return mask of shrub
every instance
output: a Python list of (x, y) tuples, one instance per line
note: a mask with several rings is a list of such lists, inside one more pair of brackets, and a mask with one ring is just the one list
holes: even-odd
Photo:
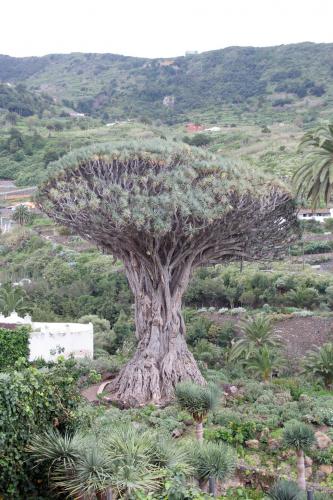
[(322, 380), (327, 388), (331, 387), (333, 383), (333, 343), (327, 343), (320, 347), (317, 347), (313, 350), (308, 353), (304, 361), (304, 372), (306, 373), (310, 372), (313, 376), (318, 378)]
[(218, 368), (222, 365), (223, 357), (223, 351), (220, 347), (215, 344), (208, 341), (208, 340), (203, 339), (199, 340), (192, 350), (196, 360), (203, 362), (206, 367), (211, 368)]
[(207, 440), (212, 441), (223, 441), (229, 444), (235, 445), (238, 444), (242, 444), (246, 441), (255, 437), (257, 432), (262, 428), (256, 422), (252, 421), (241, 422), (239, 423), (235, 421), (231, 421), (224, 427), (212, 429), (206, 429), (204, 432), (204, 436)]
[(330, 217), (330, 218), (325, 219), (324, 224), (325, 229), (328, 231), (332, 231), (333, 229), (333, 218)]
[[(0, 471), (0, 491), (7, 498), (38, 498), (36, 476), (27, 457), (26, 448), (33, 433), (47, 428), (53, 425), (63, 429), (69, 428), (71, 424), (72, 410), (77, 407), (79, 400), (75, 387), (75, 380), (68, 364), (64, 363), (50, 369), (41, 371), (31, 367), (19, 372), (6, 373), (0, 374), (0, 443), (1, 455), (0, 460), (1, 464)], [(40, 488), (44, 485), (39, 471), (37, 476)]]
[(183, 142), (184, 142), (190, 145), (200, 147), (208, 145), (212, 140), (212, 138), (206, 134), (201, 133), (197, 134), (191, 137), (187, 136), (183, 136)]
[[(319, 234), (324, 232), (323, 226), (321, 222), (311, 219), (313, 220), (301, 220), (300, 224), (303, 229), (308, 232)], [(333, 222), (333, 219), (325, 219), (328, 220), (332, 220)], [(325, 222), (325, 227), (326, 225), (326, 220)]]
[(268, 499), (273, 500), (301, 500), (303, 496), (300, 489), (296, 483), (290, 481), (280, 480), (272, 487), (268, 494)]
[(318, 292), (315, 288), (311, 287), (302, 287), (295, 290), (290, 290), (285, 296), (286, 301), (289, 305), (302, 308), (311, 308), (315, 306), (319, 303), (319, 296)]
[(16, 361), (17, 361), (21, 358), (28, 359), (29, 353), (29, 334), (30, 328), (26, 327), (21, 327), (14, 330), (4, 329), (6, 328), (0, 328), (0, 371), (4, 371), (6, 369), (14, 367)]
[(231, 422), (238, 425), (241, 424), (241, 423), (243, 419), (241, 414), (230, 409), (226, 408), (225, 407), (222, 411), (215, 413), (214, 412), (213, 419), (212, 419), (214, 424), (216, 425), (223, 426), (223, 427), (228, 426)]

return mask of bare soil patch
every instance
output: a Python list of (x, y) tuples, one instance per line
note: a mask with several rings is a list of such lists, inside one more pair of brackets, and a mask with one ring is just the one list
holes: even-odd
[[(273, 330), (280, 335), (284, 342), (284, 349), (286, 357), (294, 364), (298, 364), (298, 360), (304, 357), (306, 353), (314, 347), (323, 345), (325, 343), (333, 341), (333, 317), (322, 317), (318, 316), (306, 317), (291, 316), (281, 320), (277, 321), (273, 323)], [(232, 321), (238, 325), (241, 318), (230, 316), (222, 316), (217, 313), (205, 314), (210, 319), (219, 324), (223, 324), (227, 321)]]

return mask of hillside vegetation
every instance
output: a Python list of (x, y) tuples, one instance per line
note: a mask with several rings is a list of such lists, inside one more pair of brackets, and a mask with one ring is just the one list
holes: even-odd
[[(229, 107), (236, 116), (240, 113), (248, 114), (283, 116), (300, 107), (305, 111), (316, 100), (322, 113), (333, 99), (333, 65), (332, 44), (304, 43), (265, 48), (241, 47), (231, 47), (191, 56), (168, 59), (148, 59), (122, 56), (111, 54), (86, 54), (50, 55), (40, 58), (13, 58), (0, 55), (0, 80), (4, 82), (26, 82), (30, 89), (47, 92), (61, 103), (74, 107), (81, 112), (118, 119), (144, 117), (153, 119), (160, 118), (173, 122), (185, 119), (195, 111), (202, 112), (213, 110), (218, 113)], [(173, 96), (173, 99), (163, 105), (165, 96)]]
[[(72, 149), (90, 144), (121, 139), (167, 138), (206, 147), (225, 156), (242, 160), (285, 178), (289, 177), (297, 165), (296, 146), (305, 130), (333, 117), (333, 44), (319, 44), (305, 43), (266, 48), (232, 47), (191, 56), (168, 59), (146, 59), (107, 54), (86, 54), (50, 55), (39, 58), (16, 58), (0, 56), (0, 148), (0, 178), (15, 179), (19, 185), (38, 184), (47, 174), (48, 165)], [(219, 131), (189, 134), (184, 126), (190, 122), (201, 123), (203, 129), (218, 125)]]

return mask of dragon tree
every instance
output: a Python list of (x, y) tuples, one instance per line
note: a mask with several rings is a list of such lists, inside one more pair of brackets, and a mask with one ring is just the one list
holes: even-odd
[(274, 258), (284, 253), (294, 239), (298, 231), (296, 211), (290, 192), (281, 184), (243, 165), (236, 165), (201, 149), (162, 141), (121, 145), (104, 144), (74, 151), (52, 165), (52, 174), (40, 187), (37, 199), (40, 207), (59, 224), (66, 226), (123, 262), (128, 281), (135, 298), (135, 314), (137, 349), (133, 357), (109, 386), (112, 397), (129, 405), (138, 405), (150, 402), (161, 402), (169, 400), (177, 383), (188, 380), (201, 384), (205, 383), (192, 354), (188, 349), (185, 338), (185, 326), (181, 311), (182, 297), (188, 285), (192, 271), (199, 266), (243, 259), (248, 261)]

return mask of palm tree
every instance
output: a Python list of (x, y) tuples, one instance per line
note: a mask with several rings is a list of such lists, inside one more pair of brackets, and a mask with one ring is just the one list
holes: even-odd
[(25, 205), (21, 204), (15, 208), (15, 209), (12, 217), (14, 221), (18, 222), (18, 224), (22, 226), (28, 223), (31, 219), (31, 214), (29, 210)]
[(2, 287), (0, 290), (0, 310), (3, 314), (8, 315), (14, 311), (19, 312), (24, 308), (23, 304), (26, 297), (26, 291), (21, 287)]
[(275, 483), (269, 492), (267, 498), (270, 500), (301, 500), (303, 497), (302, 492), (299, 488), (297, 484), (291, 481), (281, 480)]
[(295, 173), (293, 177), (293, 181), (298, 195), (310, 200), (314, 209), (322, 197), (327, 205), (330, 201), (333, 183), (333, 124), (321, 126), (316, 129), (305, 134), (300, 143), (298, 150), (303, 153), (303, 160), (302, 164)]
[(284, 365), (284, 361), (276, 350), (271, 349), (265, 345), (253, 354), (246, 362), (246, 366), (253, 372), (261, 377), (264, 383), (270, 382), (272, 378), (272, 374), (274, 370), (278, 370), (280, 368)]
[(217, 390), (215, 386), (203, 386), (190, 382), (183, 382), (175, 386), (175, 394), (177, 402), (182, 409), (188, 411), (192, 416), (196, 424), (196, 437), (199, 442), (203, 442), (203, 422), (209, 412), (213, 410), (217, 402), (218, 396)]
[(333, 343), (327, 343), (320, 347), (316, 347), (308, 353), (304, 361), (304, 372), (307, 374), (309, 370), (315, 377), (322, 379), (326, 388), (332, 389), (333, 383)]
[(281, 339), (272, 329), (271, 321), (263, 315), (258, 315), (249, 319), (241, 324), (241, 330), (243, 334), (242, 338), (235, 342), (231, 350), (229, 360), (234, 361), (241, 358), (245, 358), (246, 361), (260, 349), (264, 347), (273, 348), (279, 347), (281, 344)]
[(283, 434), (283, 440), (286, 446), (295, 450), (297, 455), (297, 481), (298, 485), (301, 490), (305, 490), (306, 488), (305, 470), (304, 455), (304, 451), (308, 450), (315, 442), (315, 436), (312, 427), (301, 422), (297, 422), (289, 424), (285, 428)]
[(206, 483), (209, 479), (209, 493), (216, 497), (216, 480), (225, 481), (234, 472), (236, 464), (236, 456), (234, 450), (230, 447), (222, 443), (205, 442), (200, 446), (192, 448), (192, 458), (196, 476), (201, 483)]

